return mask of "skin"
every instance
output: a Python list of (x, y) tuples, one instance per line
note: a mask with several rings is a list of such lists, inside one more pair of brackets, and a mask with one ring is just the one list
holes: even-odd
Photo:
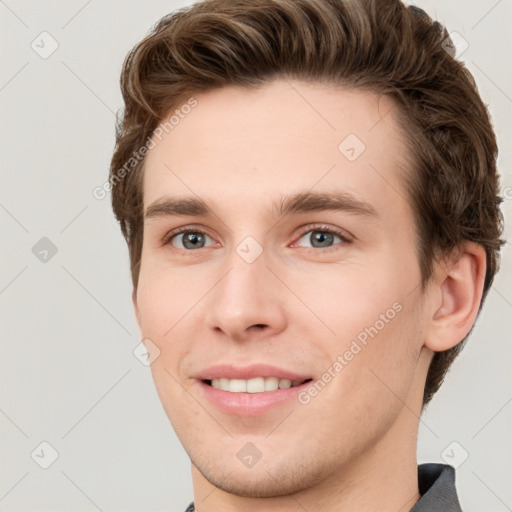
[[(328, 510), (406, 511), (418, 500), (416, 442), (426, 374), (434, 350), (445, 350), (462, 340), (475, 320), (483, 286), (485, 254), (481, 247), (467, 242), (458, 258), (440, 262), (426, 292), (421, 291), (413, 214), (401, 179), (411, 157), (399, 128), (391, 99), (367, 91), (342, 89), (299, 81), (276, 80), (252, 91), (232, 87), (195, 95), (198, 105), (147, 154), (144, 179), (144, 208), (165, 197), (198, 196), (213, 206), (216, 217), (159, 216), (146, 219), (139, 283), (132, 297), (142, 338), (150, 338), (161, 352), (150, 367), (159, 396), (176, 433), (191, 459), (195, 507), (199, 512)], [(294, 400), (262, 415), (252, 417), (228, 415), (206, 400), (194, 375), (212, 363), (268, 363), (320, 378), (349, 347), (359, 333), (376, 322), (396, 302), (402, 308), (324, 388), (305, 405)], [(272, 215), (271, 201), (304, 190), (319, 191), (343, 190), (371, 204), (379, 216), (375, 218), (336, 210), (291, 214), (278, 218)], [(351, 132), (365, 142), (366, 150), (352, 163), (337, 149), (340, 142)], [(207, 233), (201, 248), (185, 248), (183, 234), (163, 243), (171, 231), (184, 226)], [(349, 244), (334, 236), (327, 249), (312, 240), (318, 222), (351, 235)], [(250, 264), (236, 253), (236, 248), (247, 235), (257, 240), (264, 252)], [(242, 464), (236, 453), (249, 441), (261, 452), (261, 458), (251, 469)]]

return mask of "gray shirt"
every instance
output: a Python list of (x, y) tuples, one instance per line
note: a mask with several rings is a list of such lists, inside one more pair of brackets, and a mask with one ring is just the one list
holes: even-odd
[[(421, 497), (409, 512), (462, 512), (458, 499), (455, 484), (455, 471), (453, 467), (449, 465), (437, 463), (425, 463), (418, 466), (418, 484)], [(185, 512), (195, 512), (193, 501), (187, 508)]]

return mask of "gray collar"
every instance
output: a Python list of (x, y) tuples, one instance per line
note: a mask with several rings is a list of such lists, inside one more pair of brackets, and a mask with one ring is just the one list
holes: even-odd
[(428, 512), (440, 511), (447, 512), (463, 512), (458, 499), (455, 484), (455, 469), (449, 465), (437, 463), (426, 463), (418, 466), (418, 481), (421, 498), (409, 512)]

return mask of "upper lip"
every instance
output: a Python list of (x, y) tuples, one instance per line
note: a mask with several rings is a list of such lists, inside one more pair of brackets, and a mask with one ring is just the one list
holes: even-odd
[(301, 381), (313, 378), (308, 375), (302, 375), (276, 366), (265, 364), (254, 364), (247, 366), (237, 366), (233, 364), (217, 364), (204, 369), (197, 374), (196, 378), (200, 380), (211, 380), (217, 378), (240, 379), (249, 379), (257, 377), (275, 377), (281, 379), (288, 379), (292, 381)]

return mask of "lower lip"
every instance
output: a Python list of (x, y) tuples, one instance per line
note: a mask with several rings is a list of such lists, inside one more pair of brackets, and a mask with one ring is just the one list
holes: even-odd
[(242, 392), (238, 393), (220, 390), (213, 387), (199, 380), (200, 387), (205, 396), (219, 409), (229, 414), (240, 416), (255, 416), (263, 414), (277, 406), (293, 399), (297, 400), (297, 395), (308, 386), (312, 383), (310, 381), (294, 387), (280, 389), (258, 393), (252, 393)]

